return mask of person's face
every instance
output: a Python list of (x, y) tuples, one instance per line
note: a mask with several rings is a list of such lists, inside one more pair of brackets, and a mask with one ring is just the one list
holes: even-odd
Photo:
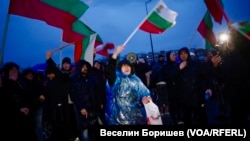
[(63, 63), (63, 65), (62, 66), (64, 70), (70, 70), (71, 64), (67, 63)]
[(176, 54), (173, 52), (171, 52), (170, 55), (170, 60), (173, 62), (177, 61), (176, 60)]
[(100, 63), (96, 62), (95, 61), (94, 66), (95, 68), (100, 69), (101, 66)]
[(29, 80), (33, 80), (34, 76), (32, 73), (28, 73), (25, 77)]
[(213, 57), (213, 53), (210, 51), (208, 51), (207, 54), (207, 58), (209, 59)]
[(9, 75), (16, 74), (18, 74), (18, 68), (14, 67), (12, 67), (9, 71)]
[(180, 54), (180, 59), (183, 61), (187, 61), (188, 57), (188, 56), (187, 52), (183, 51), (181, 51)]
[(81, 73), (83, 74), (87, 74), (88, 70), (88, 69), (87, 65), (83, 65), (81, 69)]
[(11, 69), (10, 67), (9, 73), (10, 74), (8, 74), (10, 79), (17, 80), (18, 78), (19, 71), (17, 67), (12, 67)]
[(48, 75), (47, 73), (47, 77), (50, 81), (51, 80), (55, 77), (55, 74), (53, 73), (49, 73)]
[(131, 67), (127, 64), (123, 64), (121, 67), (121, 69), (122, 73), (126, 75), (130, 75), (131, 73)]

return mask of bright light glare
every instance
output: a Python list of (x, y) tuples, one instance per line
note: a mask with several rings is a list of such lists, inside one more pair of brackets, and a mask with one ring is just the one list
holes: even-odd
[(224, 42), (228, 40), (229, 36), (227, 33), (220, 33), (219, 36), (219, 40), (220, 42)]

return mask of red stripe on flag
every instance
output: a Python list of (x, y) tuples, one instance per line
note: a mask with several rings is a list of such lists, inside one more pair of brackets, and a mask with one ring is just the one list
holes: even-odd
[(140, 27), (141, 30), (154, 34), (159, 34), (163, 32), (164, 32), (164, 30), (159, 28), (153, 24), (148, 21), (145, 21)]
[(85, 36), (82, 34), (76, 33), (78, 32), (73, 31), (71, 27), (70, 27), (63, 29), (63, 39), (62, 40), (69, 43), (74, 42), (78, 40), (82, 40)]
[(74, 61), (76, 64), (78, 60), (79, 61), (81, 57), (82, 53), (82, 40), (79, 40), (75, 42), (74, 55)]
[(11, 0), (10, 3), (9, 10), (9, 14), (12, 14), (26, 17), (30, 18), (44, 21), (48, 24), (62, 29), (68, 26), (72, 26), (71, 25), (77, 18), (65, 11), (58, 9), (46, 4), (39, 0)]
[(204, 0), (205, 4), (206, 4), (207, 8), (216, 22), (220, 24), (222, 23), (223, 14), (221, 10), (222, 9), (221, 7), (223, 6), (219, 5), (221, 3), (217, 1), (219, 0)]

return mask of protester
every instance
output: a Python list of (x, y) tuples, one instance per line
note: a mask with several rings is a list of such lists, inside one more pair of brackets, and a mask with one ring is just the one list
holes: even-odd
[(249, 60), (250, 62), (249, 51), (250, 41), (239, 33), (232, 30), (230, 32), (230, 37), (228, 41), (222, 46), (226, 52), (223, 53), (223, 57), (221, 54), (215, 56), (211, 59), (213, 63), (213, 67), (214, 67), (218, 75), (217, 76), (220, 81), (221, 79), (221, 83), (222, 87), (223, 85), (222, 92), (225, 97), (226, 102), (229, 106), (230, 118), (230, 123), (235, 126), (249, 126), (248, 116), (250, 115), (249, 105), (250, 95), (249, 96), (250, 88), (250, 72), (249, 74), (250, 69)]
[(180, 97), (178, 92), (178, 88), (176, 83), (177, 79), (178, 69), (177, 55), (176, 54), (174, 51), (171, 50), (166, 53), (166, 62), (161, 69), (160, 72), (162, 79), (166, 84), (168, 96), (169, 108), (169, 112), (174, 125), (183, 123), (183, 119), (182, 112), (180, 106)]
[(56, 64), (53, 60), (52, 58), (53, 52), (49, 50), (46, 54), (46, 64), (47, 62), (46, 74), (47, 78), (45, 90), (46, 101), (45, 109), (46, 119), (52, 126), (52, 133), (50, 139), (51, 140), (57, 140), (66, 141), (70, 140), (69, 130), (70, 124), (69, 116), (70, 118), (69, 111), (68, 97), (69, 91), (69, 76), (64, 73), (58, 68)]
[[(143, 83), (135, 74), (133, 65), (127, 59), (117, 62), (119, 54), (123, 51), (125, 46), (118, 46), (110, 57), (107, 65), (106, 72), (106, 77), (108, 81), (109, 90), (107, 98), (108, 99), (107, 103), (107, 107), (106, 111), (107, 115), (106, 120), (107, 118), (107, 124), (112, 125), (147, 125), (147, 119), (145, 109), (143, 104), (148, 103), (151, 99), (149, 90)], [(119, 63), (118, 65), (117, 67), (117, 63)]]
[(71, 76), (70, 95), (75, 107), (75, 111), (77, 122), (78, 128), (81, 134), (80, 138), (80, 141), (88, 141), (86, 140), (95, 141), (96, 139), (96, 134), (97, 136), (96, 128), (99, 124), (98, 119), (99, 118), (101, 114), (101, 110), (102, 106), (101, 99), (102, 98), (99, 92), (100, 88), (99, 87), (100, 85), (97, 78), (92, 71), (92, 67), (88, 61), (84, 60), (79, 60), (76, 65), (76, 66), (75, 70)]
[(29, 101), (30, 107), (30, 116), (33, 118), (35, 126), (35, 129), (37, 141), (44, 141), (43, 134), (43, 111), (45, 99), (45, 89), (44, 85), (40, 83), (36, 76), (37, 74), (30, 68), (25, 68), (22, 72), (22, 86), (24, 90), (24, 93), (28, 96), (25, 98)]
[(25, 93), (25, 92), (22, 85), (22, 79), (20, 73), (20, 69), (19, 65), (14, 62), (8, 62), (4, 65), (3, 70), (3, 74), (4, 72), (2, 84), (1, 103), (1, 112), (3, 113), (1, 117), (3, 122), (3, 134), (1, 134), (10, 140), (35, 140), (35, 128), (33, 120), (33, 117), (31, 113), (31, 102), (29, 98), (29, 95)]
[(206, 68), (201, 63), (196, 60), (194, 60), (191, 58), (189, 49), (186, 47), (182, 47), (184, 48), (179, 49), (178, 54), (180, 58), (179, 68), (176, 81), (177, 82), (178, 92), (180, 95), (179, 100), (180, 104), (182, 107), (181, 109), (183, 113), (184, 120), (184, 124), (187, 125), (196, 125), (194, 124), (203, 125), (207, 125), (208, 121), (206, 111), (206, 104), (205, 93), (209, 93), (209, 95), (212, 95), (212, 91), (210, 85), (211, 84), (208, 78), (208, 74)]
[(99, 84), (98, 95), (99, 93), (98, 97), (100, 97), (102, 106), (100, 116), (100, 122), (99, 120), (100, 124), (104, 124), (103, 125), (107, 124), (105, 122), (105, 115), (106, 99), (106, 82), (105, 73), (105, 69), (103, 65), (105, 65), (100, 62), (101, 61), (95, 60), (93, 63), (93, 75), (95, 75), (100, 85)]
[(142, 58), (138, 58), (137, 61), (135, 61), (134, 65), (135, 69), (135, 73), (142, 81), (147, 88), (149, 88), (150, 82), (151, 66), (149, 65), (148, 64), (146, 60), (147, 59), (140, 57)]

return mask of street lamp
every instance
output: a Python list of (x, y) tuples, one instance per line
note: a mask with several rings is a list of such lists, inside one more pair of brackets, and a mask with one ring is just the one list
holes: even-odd
[[(153, 59), (152, 57), (153, 61), (154, 63), (155, 61), (154, 49), (153, 46), (152, 37), (151, 33), (149, 33), (150, 41), (151, 48)], [(148, 9), (147, 5), (150, 1), (151, 3), (151, 0), (149, 0), (145, 2), (146, 12), (147, 16), (148, 14)]]

